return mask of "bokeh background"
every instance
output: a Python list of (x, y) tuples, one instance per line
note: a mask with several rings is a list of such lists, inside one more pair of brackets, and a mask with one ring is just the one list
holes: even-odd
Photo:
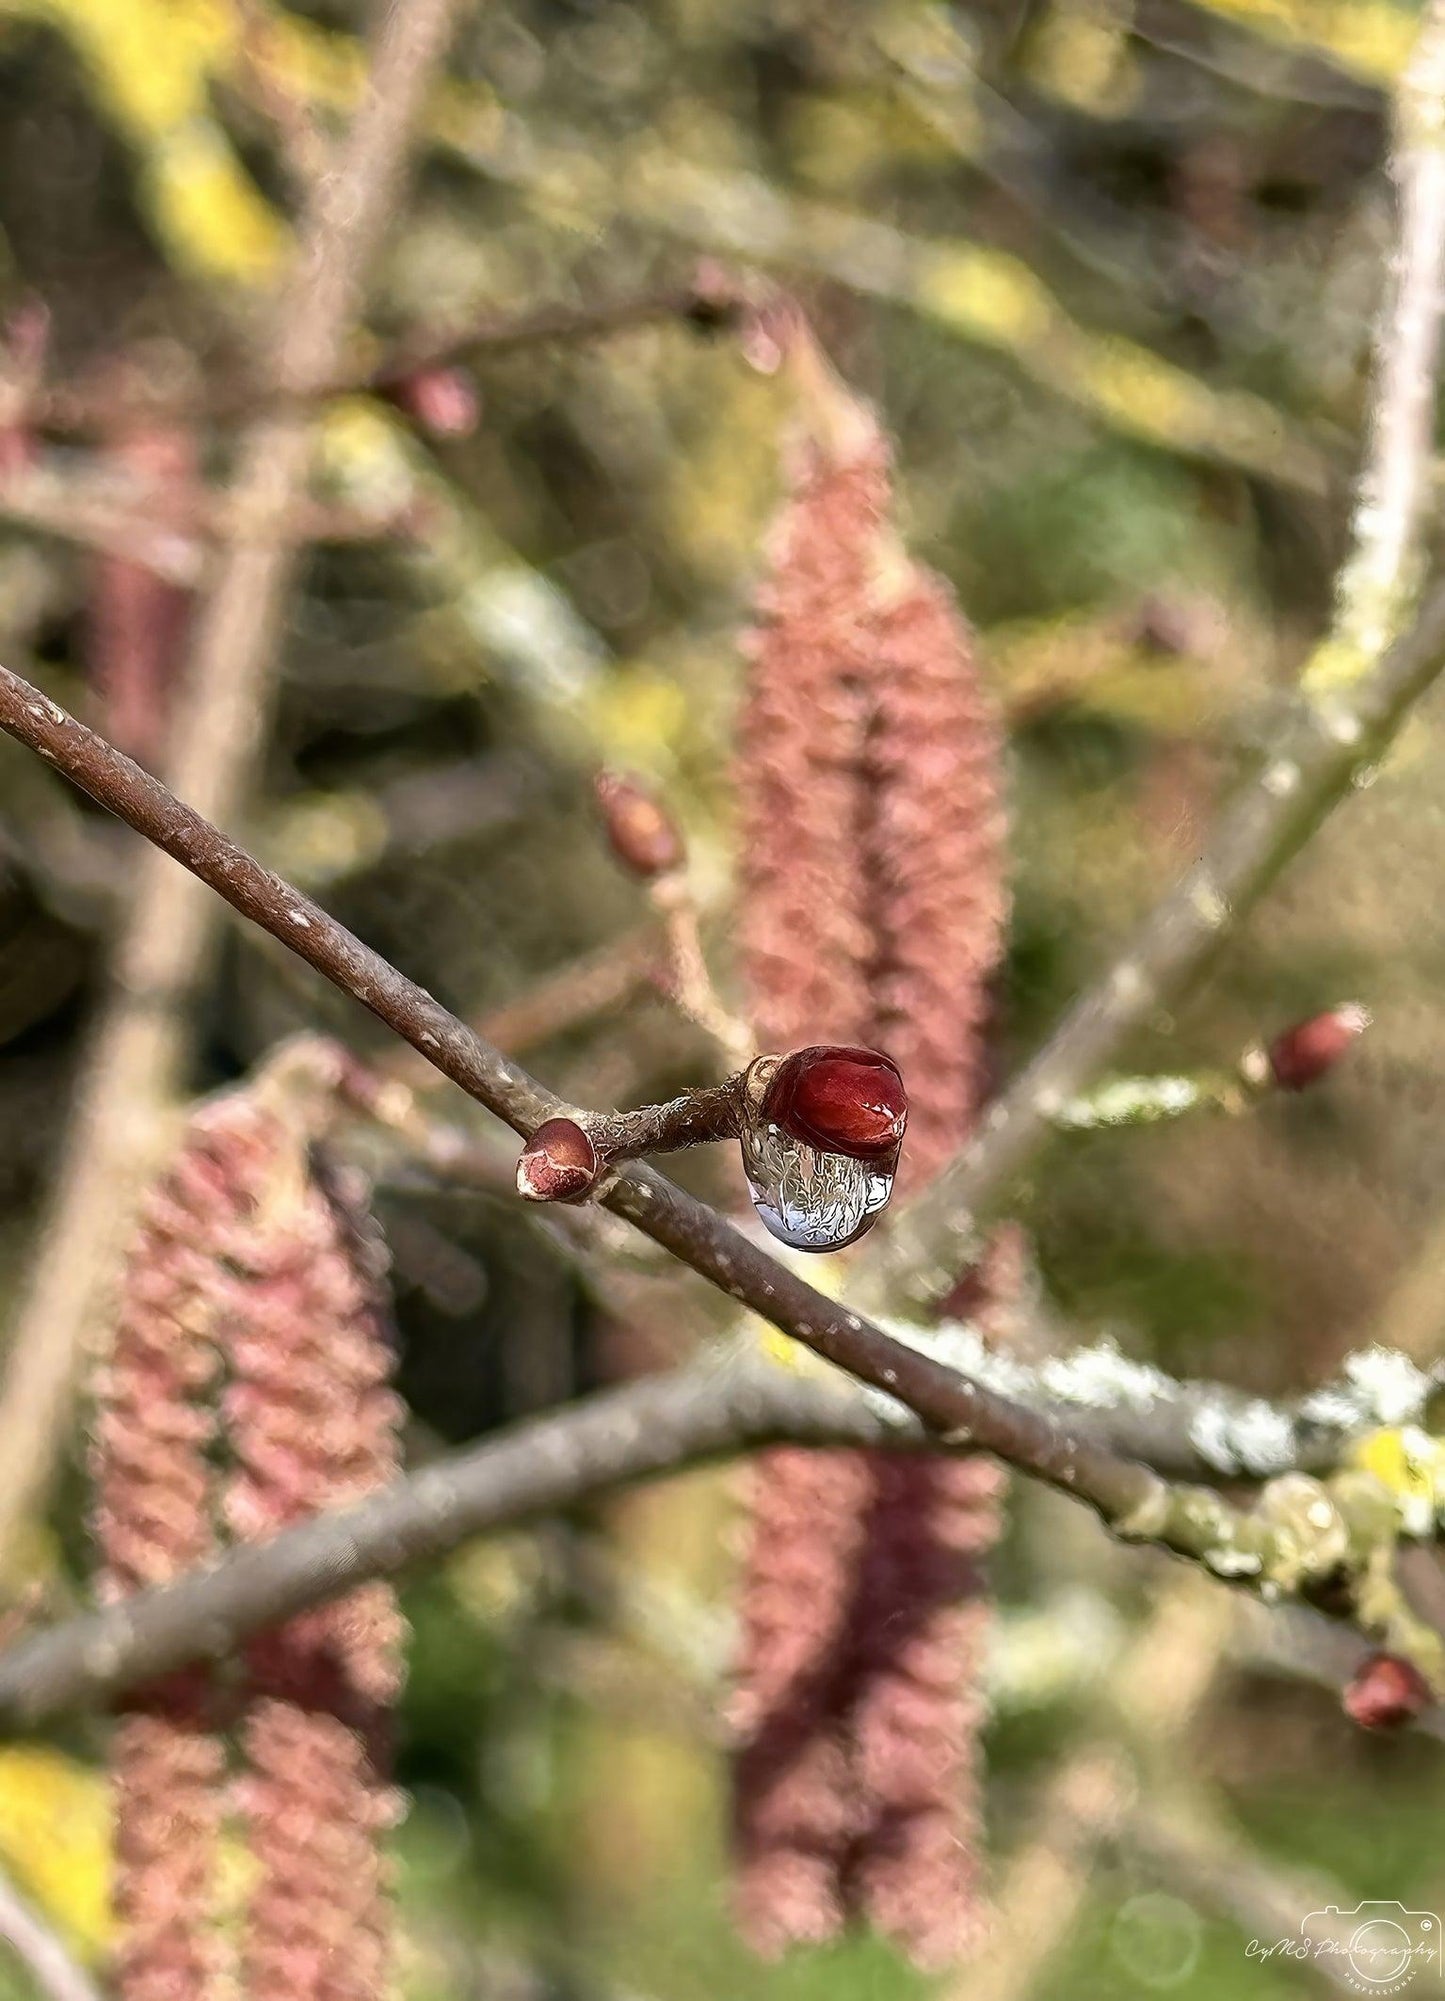
[[(1346, 526), (1389, 223), (1388, 91), (1412, 39), (1414, 9), (1388, 0), (852, 0), (489, 1), (467, 12), (370, 313), (377, 344), (414, 329), (677, 290), (704, 260), (781, 277), (806, 300), (838, 365), (885, 413), (912, 546), (956, 584), (1011, 730), (1014, 915), (997, 1059), (1007, 1069), (1198, 849), (1216, 802), (1271, 726), (1328, 605)], [(749, 596), (780, 484), (787, 395), (722, 333), (673, 313), (596, 338), (469, 353), (475, 425), (437, 424), (375, 397), (337, 398), (322, 415), (318, 495), (356, 530), (310, 549), (288, 617), (279, 709), (248, 837), (352, 927), (469, 1017), (492, 1017), (560, 1093), (597, 1106), (658, 1096), (714, 1072), (715, 1052), (658, 991), (649, 908), (599, 839), (589, 785), (602, 762), (646, 773), (684, 823), (718, 979), (729, 986), (729, 748)], [(710, 1472), (466, 1549), (406, 1589), (414, 1640), (402, 1721), (404, 1985), (415, 2001), (696, 2001), (721, 1994), (891, 2001), (927, 1984), (867, 1942), (763, 1968), (734, 1944), (727, 1919), (720, 1738), (738, 1481)], [(1434, 1357), (1445, 1258), (1441, 705), (1432, 704), (1188, 1001), (1127, 1054), (1134, 1069), (1229, 1065), (1252, 1039), (1342, 998), (1367, 1003), (1375, 1026), (1327, 1086), (1249, 1115), (1056, 1140), (1019, 1193), (1044, 1306), (1063, 1330), (1266, 1391), (1310, 1383), (1373, 1338)], [(230, 383), (285, 257), (299, 176), (351, 101), (362, 15), (350, 0), (0, 0), (0, 296), (14, 381), (47, 313), (46, 383), (74, 387), (90, 418), (0, 430), (0, 657), (75, 710), (101, 718), (132, 624), (114, 529), (136, 462), (106, 403), (139, 381), (172, 393)], [(1000, 1563), (989, 1811), (997, 1880), (1047, 1815), (1059, 1867), (1039, 1874), (1039, 1921), (1059, 1947), (1034, 1967), (1023, 1933), (994, 1969), (995, 1995), (1269, 1997), (1318, 1989), (1310, 1967), (1250, 1959), (1261, 1882), (1307, 1889), (1445, 1911), (1439, 1746), (1361, 1737), (1326, 1690), (1264, 1661), (1217, 1591), (1180, 1598), (1173, 1645), (1217, 1661), (1181, 1719), (1130, 1645), (1179, 1581), (1164, 1565), (1114, 1549), (1062, 1503), (1017, 1489)], [(604, 1285), (500, 1196), (443, 1187), (385, 1147), (369, 1156), (392, 1252), (412, 1460), (704, 1339), (722, 1323), (707, 1288), (647, 1262)], [(130, 855), (125, 839), (24, 750), (0, 743), (0, 1318), (25, 1266)], [(104, 1957), (107, 1832), (100, 1724), (0, 1751), (0, 1859), (84, 1955)], [(203, 1089), (238, 1075), (284, 1032), (317, 1025), (376, 1048), (369, 1025), (236, 926), (200, 1006)], [(1171, 1799), (1221, 1865), (1201, 1875), (1130, 1807), (1069, 1871), (1070, 1823), (1050, 1784), (1136, 1739), (1144, 1805)], [(63, 1504), (4, 1582), (53, 1613), (84, 1601), (87, 1554), (79, 1448)], [(528, 997), (576, 960), (600, 968), (601, 1003), (555, 1033)], [(225, 475), (225, 414), (188, 434), (200, 477)], [(692, 1185), (734, 1202), (733, 1164), (686, 1160)], [(975, 1996), (968, 1969), (930, 1991)]]

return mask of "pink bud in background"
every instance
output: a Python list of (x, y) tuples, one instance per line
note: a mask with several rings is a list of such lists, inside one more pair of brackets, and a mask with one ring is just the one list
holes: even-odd
[(1342, 1695), (1345, 1713), (1360, 1727), (1371, 1730), (1394, 1730), (1408, 1723), (1432, 1705), (1434, 1698), (1428, 1682), (1414, 1664), (1399, 1656), (1383, 1652), (1370, 1656), (1354, 1674)]
[(1364, 1007), (1352, 1003), (1341, 1005), (1306, 1020), (1283, 1032), (1270, 1044), (1267, 1053), (1269, 1070), (1277, 1087), (1295, 1092), (1307, 1088), (1334, 1068), (1361, 1033), (1370, 1025), (1371, 1016)]
[(684, 857), (683, 841), (676, 824), (642, 782), (630, 776), (603, 771), (595, 779), (595, 792), (605, 831), (614, 856), (629, 873), (647, 882), (681, 867)]
[(481, 400), (472, 377), (466, 370), (452, 365), (415, 368), (389, 385), (387, 393), (394, 404), (430, 436), (442, 438), (468, 437), (476, 430), (481, 411)]

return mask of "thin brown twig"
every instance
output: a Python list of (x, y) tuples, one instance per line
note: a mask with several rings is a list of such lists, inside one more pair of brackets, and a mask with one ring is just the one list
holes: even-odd
[[(307, 399), (336, 374), (370, 257), (397, 205), (409, 130), (443, 50), (457, 0), (413, 0), (381, 11), (369, 82), (332, 176), (316, 184), (303, 221), (294, 274), (279, 305), (269, 376), (283, 406), (254, 420), (238, 445), (230, 541), (198, 617), (183, 703), (175, 720), (167, 763), (178, 787), (213, 816), (228, 817), (245, 795), (264, 738), (294, 552), (283, 527), (303, 487), (311, 449)], [(153, 848), (138, 856), (130, 912), (114, 954), (112, 994), (96, 1027), (79, 1082), (59, 1178), (31, 1277), (16, 1314), (0, 1400), (0, 1549), (49, 1482), (83, 1344), (125, 1231), (138, 1181), (156, 1141), (159, 1117), (184, 1075), (190, 998), (205, 967), (215, 931), (215, 909), (196, 883), (175, 872)]]
[(518, 313), (490, 313), (437, 329), (412, 331), (372, 368), (336, 379), (331, 394), (364, 389), (385, 392), (419, 369), (437, 367), (473, 354), (502, 355), (548, 344), (567, 344), (604, 339), (617, 334), (670, 323), (690, 325), (704, 332), (723, 332), (737, 322), (739, 304), (705, 270), (685, 284), (658, 288), (611, 300), (581, 305), (561, 304), (541, 306)]
[(551, 344), (579, 344), (666, 324), (690, 326), (704, 333), (722, 332), (735, 323), (740, 308), (705, 266), (691, 282), (649, 289), (610, 300), (581, 304), (559, 303), (506, 312), (488, 311), (437, 327), (412, 329), (386, 348), (378, 359), (343, 360), (310, 383), (242, 380), (212, 384), (198, 394), (169, 396), (157, 390), (141, 391), (132, 404), (64, 383), (30, 393), (25, 409), (27, 420), (52, 435), (85, 434), (131, 415), (163, 415), (200, 422), (225, 423), (305, 400), (320, 402), (356, 394), (390, 395), (416, 373), (464, 361), (471, 356), (500, 356)]
[(649, 885), (648, 896), (662, 919), (668, 952), (669, 990), (678, 1008), (715, 1041), (727, 1060), (736, 1067), (746, 1065), (757, 1051), (749, 1025), (725, 1007), (714, 984), (702, 943), (699, 907), (685, 868), (663, 875)]

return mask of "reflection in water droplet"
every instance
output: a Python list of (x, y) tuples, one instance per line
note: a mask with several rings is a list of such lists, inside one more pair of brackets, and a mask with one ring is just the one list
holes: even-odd
[(746, 1128), (742, 1137), (743, 1164), (754, 1206), (770, 1233), (796, 1250), (825, 1251), (840, 1248), (863, 1234), (886, 1206), (892, 1193), (895, 1160), (864, 1162), (839, 1153), (821, 1151), (790, 1137), (770, 1121)]

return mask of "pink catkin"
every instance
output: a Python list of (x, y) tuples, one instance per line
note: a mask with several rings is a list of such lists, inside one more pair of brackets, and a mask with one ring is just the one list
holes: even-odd
[[(398, 1405), (386, 1385), (389, 1366), (379, 1255), (354, 1191), (318, 1171), (308, 1145), (325, 1085), (335, 1053), (311, 1044), (296, 1067), (210, 1103), (192, 1118), (174, 1168), (149, 1199), (128, 1267), (114, 1356), (104, 1375), (94, 1454), (104, 1593), (114, 1597), (185, 1570), (213, 1550), (220, 1518), (237, 1539), (251, 1539), (372, 1490), (395, 1470)], [(385, 1722), (399, 1685), (399, 1621), (391, 1588), (376, 1584), (259, 1637), (248, 1648), (241, 1731), (245, 1771), (237, 1791), (257, 1871), (242, 1947), (244, 1991), (256, 2001), (377, 2001), (386, 1991), (388, 1917), (379, 1833), (390, 1817)], [(116, 1733), (119, 2001), (208, 2001), (222, 1975), (216, 1950), (214, 1857), (228, 1790), (224, 1741), (206, 1726), (206, 1677), (190, 1674), (143, 1692)], [(207, 1468), (222, 1418), (234, 1469), (223, 1484)], [(217, 1415), (214, 1382), (223, 1359), (230, 1376)]]
[(773, 531), (769, 580), (760, 596), (761, 623), (752, 640), (748, 690), (741, 715), (736, 763), (741, 859), (739, 944), (758, 1036), (765, 1047), (784, 1049), (811, 1041), (858, 1041), (871, 1014), (866, 973), (869, 945), (862, 886), (852, 853), (860, 807), (858, 778), (866, 715), (862, 692), (872, 634), (860, 614), (859, 580), (869, 561), (889, 495), (886, 451), (876, 434), (841, 464), (806, 446), (792, 498)]
[[(99, 1592), (110, 1601), (172, 1578), (210, 1555), (214, 1546), (207, 1451), (216, 1427), (210, 1402), (216, 1373), (214, 1255), (208, 1247), (231, 1220), (231, 1198), (224, 1147), (197, 1133), (147, 1200), (127, 1259), (112, 1357), (101, 1376), (91, 1465), (96, 1483), (95, 1528), (103, 1558)], [(119, 2001), (169, 2001), (181, 1994), (203, 2001), (214, 1991), (219, 1969), (212, 1919), (214, 1871), (225, 1792), (225, 1748), (207, 1721), (208, 1677), (193, 1670), (136, 1694), (116, 1727), (112, 1750), (117, 1828), (115, 1901), (121, 1929), (114, 1984)]]
[[(843, 464), (810, 444), (801, 455), (793, 493), (772, 533), (770, 576), (761, 596), (736, 763), (740, 832), (739, 949), (762, 1045), (782, 1049), (816, 1040), (861, 1041), (869, 1015), (862, 883), (851, 853), (866, 714), (858, 692), (868, 668), (869, 631), (859, 616), (858, 578), (867, 565), (888, 498), (887, 456), (877, 436)], [(759, 1456), (753, 1484), (751, 1552), (743, 1577), (740, 1662), (734, 1717), (740, 1735), (734, 1782), (737, 1911), (744, 1932), (759, 1950), (775, 1955), (792, 1940), (821, 1942), (843, 1927), (842, 1865), (854, 1824), (845, 1748), (833, 1726), (838, 1700), (835, 1669), (848, 1632), (853, 1580), (870, 1481), (860, 1454), (813, 1454), (784, 1446)]]
[[(876, 1039), (915, 1084), (905, 1149), (905, 1193), (933, 1176), (961, 1146), (976, 1118), (982, 1088), (989, 985), (1000, 951), (1005, 913), (1000, 734), (978, 678), (970, 635), (941, 580), (918, 572), (878, 619), (874, 708), (867, 756)], [(995, 1463), (875, 1456), (876, 1488), (856, 1602), (851, 1718), (858, 1787), (868, 1811), (849, 1858), (852, 1897), (881, 1930), (903, 1942), (918, 1963), (932, 1967), (955, 1959), (971, 1943), (980, 1911), (976, 1692), (990, 1611), (980, 1560), (997, 1539), (1003, 1475)]]
[[(379, 2001), (387, 1984), (387, 1888), (378, 1836), (392, 1814), (385, 1721), (398, 1691), (400, 1626), (392, 1590), (377, 1584), (298, 1617), (251, 1643), (240, 1804), (257, 1870), (243, 1951), (244, 1988), (251, 2001)], [(259, 1189), (257, 1222), (234, 1242), (230, 1378), (223, 1405), (235, 1467), (225, 1495), (226, 1521), (238, 1539), (255, 1539), (377, 1488), (396, 1471), (398, 1404), (387, 1386), (389, 1354), (374, 1254), (346, 1188), (302, 1171), (279, 1207)], [(256, 1136), (261, 1152), (278, 1142), (263, 1116)]]
[[(741, 730), (742, 951), (763, 1047), (836, 1039), (871, 1042), (893, 1054), (913, 1087), (904, 1184), (915, 1188), (963, 1143), (976, 1112), (982, 1077), (982, 1034), (1004, 917), (998, 733), (977, 679), (968, 632), (940, 581), (907, 567), (882, 591), (888, 457), (875, 425), (851, 424), (852, 457), (813, 452), (778, 533)], [(759, 1951), (834, 1936), (852, 1914), (866, 1917), (926, 1966), (956, 1958), (977, 1926), (977, 1657), (989, 1613), (979, 1561), (996, 1538), (1001, 1477), (992, 1466), (783, 1449), (759, 1460), (743, 1592), (735, 1800), (739, 1923)], [(822, 772), (815, 773), (814, 715), (830, 717)]]

